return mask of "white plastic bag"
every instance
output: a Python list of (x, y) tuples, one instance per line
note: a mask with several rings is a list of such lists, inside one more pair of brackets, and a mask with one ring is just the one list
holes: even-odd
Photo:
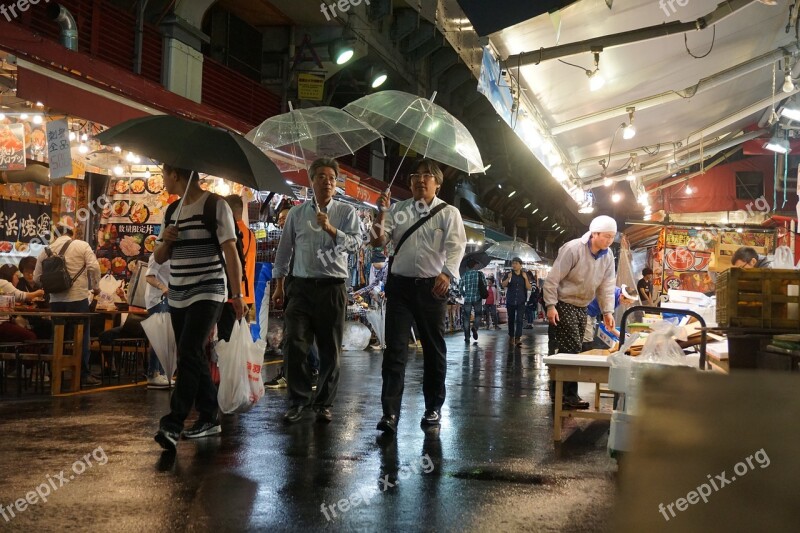
[(618, 350), (608, 358), (610, 366), (608, 386), (610, 390), (620, 393), (626, 393), (628, 390), (628, 384), (632, 357), (624, 353), (639, 339), (639, 334), (632, 334)]
[(246, 320), (242, 319), (234, 324), (229, 342), (221, 341), (217, 343), (216, 348), (220, 378), (218, 401), (220, 409), (226, 414), (246, 412), (254, 406), (264, 395), (264, 388), (261, 372), (265, 342), (253, 342), (249, 327)]
[(97, 307), (101, 309), (114, 309), (115, 307), (114, 302), (118, 300), (116, 293), (117, 290), (120, 286), (121, 282), (117, 280), (110, 274), (107, 274), (102, 277), (98, 284), (100, 290), (100, 294), (96, 298), (98, 302)]
[(682, 349), (677, 343), (675, 339), (684, 341), (688, 338), (683, 327), (678, 327), (667, 321), (662, 321), (651, 326), (652, 333), (648, 337), (643, 347), (642, 352), (638, 357), (632, 358), (628, 383), (628, 390), (626, 396), (626, 412), (633, 414), (638, 414), (642, 383), (644, 374), (651, 371), (663, 370), (669, 366), (691, 366)]
[(795, 269), (792, 250), (787, 246), (779, 246), (775, 251), (772, 264), (772, 268), (777, 269)]
[(344, 327), (342, 344), (343, 344), (343, 351), (361, 351), (366, 350), (367, 347), (372, 334), (368, 327), (359, 322), (353, 321), (347, 321)]

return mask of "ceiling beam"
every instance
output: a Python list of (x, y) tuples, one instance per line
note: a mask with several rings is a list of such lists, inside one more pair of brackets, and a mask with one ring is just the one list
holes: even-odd
[(543, 61), (561, 58), (587, 52), (601, 51), (605, 49), (634, 43), (676, 34), (680, 34), (695, 30), (700, 30), (710, 27), (758, 0), (728, 0), (719, 4), (714, 11), (693, 21), (687, 22), (675, 21), (586, 40), (537, 50), (532, 52), (526, 52), (509, 56), (506, 60), (508, 64), (523, 66), (534, 64), (538, 64)]
[(690, 98), (718, 87), (761, 68), (768, 66), (789, 56), (793, 56), (800, 52), (800, 43), (796, 42), (772, 51), (702, 79), (695, 84), (680, 91), (669, 91), (656, 95), (646, 97), (611, 108), (571, 119), (551, 127), (551, 134), (556, 135), (617, 117), (627, 117), (629, 107), (633, 107), (637, 112), (674, 101)]

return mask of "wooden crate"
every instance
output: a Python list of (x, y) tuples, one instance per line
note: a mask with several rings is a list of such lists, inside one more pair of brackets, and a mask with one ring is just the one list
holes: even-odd
[(719, 326), (748, 327), (776, 329), (800, 329), (800, 270), (768, 269), (745, 269), (733, 268), (719, 274), (717, 278), (717, 291), (716, 316)]

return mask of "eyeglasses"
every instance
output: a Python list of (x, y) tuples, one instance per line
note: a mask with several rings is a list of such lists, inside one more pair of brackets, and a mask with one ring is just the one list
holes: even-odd
[(430, 173), (411, 173), (410, 176), (411, 181), (423, 181), (434, 177), (434, 174)]
[(315, 174), (313, 177), (314, 182), (318, 180), (322, 181), (322, 180), (335, 183), (338, 177), (334, 176), (330, 176), (325, 174)]

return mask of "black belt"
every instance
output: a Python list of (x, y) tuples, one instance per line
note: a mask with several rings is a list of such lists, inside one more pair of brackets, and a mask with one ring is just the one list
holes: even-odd
[(437, 277), (425, 278), (415, 278), (396, 275), (392, 274), (392, 277), (399, 281), (399, 282), (418, 285), (426, 284), (430, 283), (434, 283)]
[(292, 282), (301, 282), (323, 286), (328, 285), (337, 285), (345, 283), (345, 279), (341, 278), (308, 278), (292, 276)]

